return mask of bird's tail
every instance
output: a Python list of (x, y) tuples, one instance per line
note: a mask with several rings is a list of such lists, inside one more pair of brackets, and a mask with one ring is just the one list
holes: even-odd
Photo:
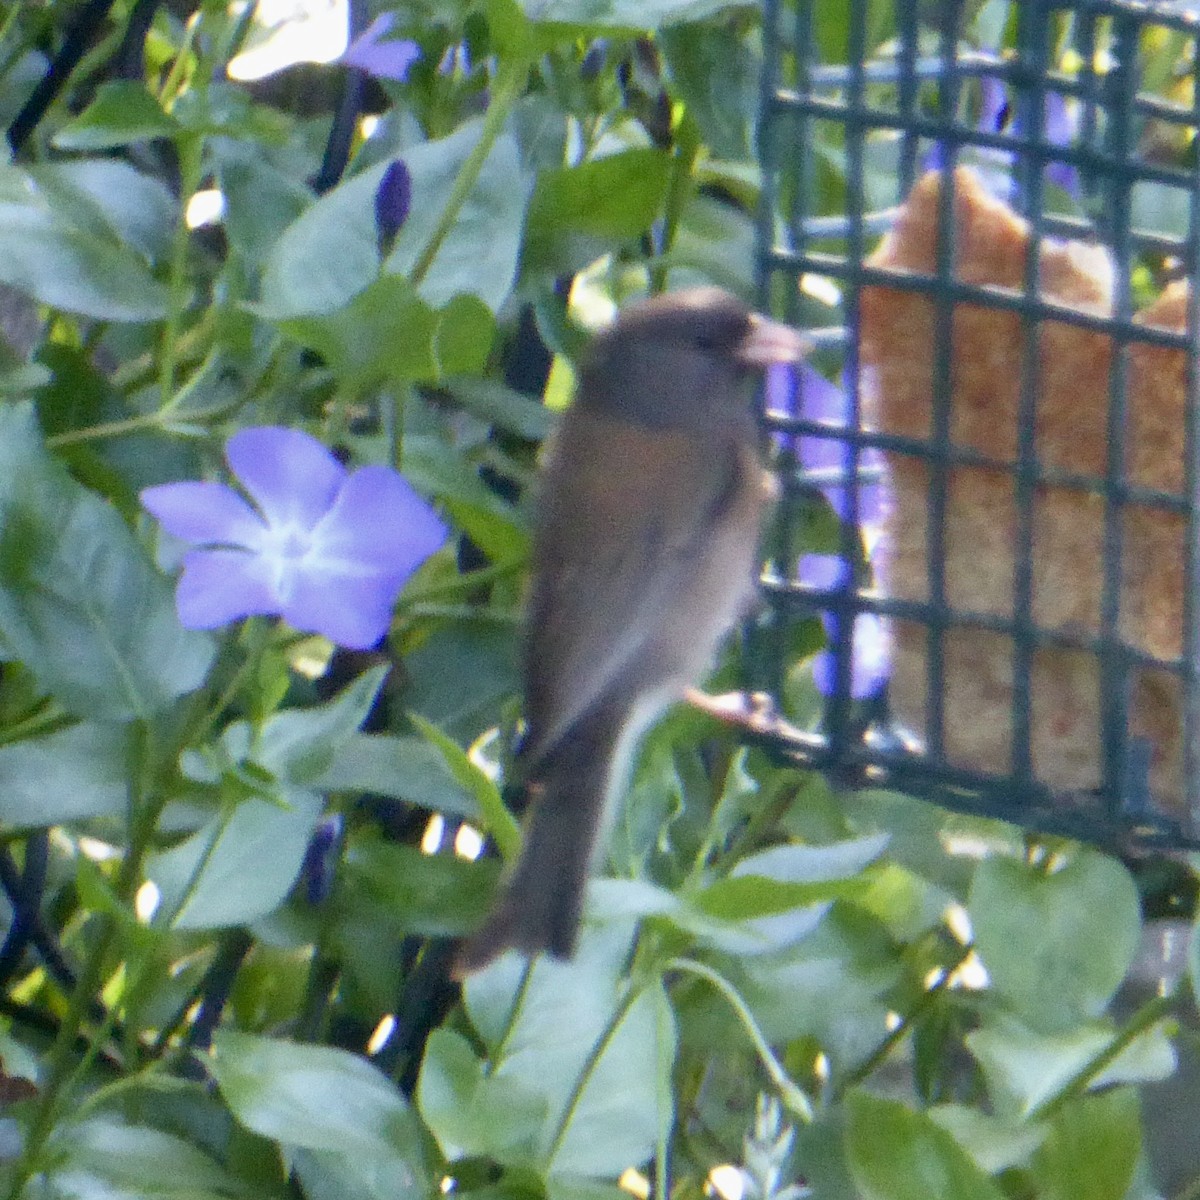
[(596, 844), (603, 825), (614, 773), (614, 756), (626, 722), (624, 708), (600, 705), (580, 719), (538, 763), (530, 781), (531, 812), (520, 858), (491, 915), (481, 929), (464, 942), (456, 959), (454, 973), (459, 979), (483, 967), (511, 947), (532, 955), (545, 952), (559, 958), (570, 958), (576, 945), (586, 888)]

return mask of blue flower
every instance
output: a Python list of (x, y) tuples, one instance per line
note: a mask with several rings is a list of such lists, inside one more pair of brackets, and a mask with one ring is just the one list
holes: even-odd
[[(1016, 141), (1026, 136), (1020, 113), (1015, 116), (1004, 84), (996, 77), (986, 76), (979, 80), (981, 101), (977, 129), (989, 133), (1006, 133)], [(989, 147), (973, 147), (966, 161), (975, 166), (989, 191), (1004, 200), (1011, 200), (1015, 186), (1013, 171), (1018, 152)], [(1041, 134), (1048, 146), (1071, 146), (1080, 132), (1077, 112), (1060, 92), (1046, 91), (1044, 95), (1044, 117)], [(1079, 175), (1075, 166), (1059, 160), (1051, 160), (1046, 166), (1046, 179), (1077, 199), (1081, 191)], [(925, 169), (941, 169), (945, 163), (944, 145), (937, 141), (925, 158)]]
[(384, 12), (371, 23), (366, 30), (351, 42), (339, 60), (342, 64), (358, 68), (377, 78), (404, 82), (412, 65), (422, 56), (420, 46), (412, 40), (388, 37), (396, 22), (396, 13)]
[[(768, 367), (766, 382), (766, 402), (768, 414), (802, 417), (836, 431), (847, 429), (848, 403), (844, 389), (834, 385), (806, 363)], [(851, 694), (854, 699), (866, 699), (877, 695), (889, 675), (890, 639), (886, 622), (874, 613), (862, 613), (855, 615), (851, 651)], [(838, 517), (845, 521), (850, 516), (850, 501), (844, 473), (846, 448), (838, 437), (799, 436), (793, 442), (798, 462), (808, 478), (815, 481)], [(856, 483), (858, 520), (869, 559), (880, 540), (888, 500), (881, 452), (868, 447), (859, 453), (860, 480)], [(802, 554), (797, 568), (800, 582), (817, 589), (836, 591), (850, 582), (850, 567), (838, 554)], [(832, 651), (822, 651), (813, 662), (814, 679), (822, 694), (831, 695), (836, 687), (836, 663)], [(826, 611), (821, 617), (830, 644), (838, 639), (839, 617)]]
[(320, 634), (350, 650), (371, 648), (387, 633), (396, 596), (416, 568), (443, 544), (448, 532), (436, 514), (398, 473), (384, 466), (368, 466), (349, 472), (322, 443), (297, 429), (258, 426), (235, 433), (226, 444), (227, 464), (254, 504), (223, 483), (186, 481), (150, 487), (140, 493), (141, 502), (168, 533), (194, 546), (185, 555), (175, 597), (180, 621), (186, 628), (211, 629), (253, 615), (277, 615), (299, 630)]

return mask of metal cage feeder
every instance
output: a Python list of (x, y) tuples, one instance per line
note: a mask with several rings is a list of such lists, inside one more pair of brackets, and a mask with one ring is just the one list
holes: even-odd
[(750, 636), (750, 683), (771, 695), (790, 723), (770, 740), (786, 758), (855, 783), (894, 787), (956, 809), (1121, 847), (1200, 848), (1200, 607), (1200, 450), (1197, 416), (1200, 315), (1193, 287), (1200, 261), (1200, 23), (1174, 6), (1106, 0), (985, 4), (850, 0), (835, 39), (813, 0), (766, 0), (759, 139), (764, 181), (758, 272), (763, 309), (813, 332), (813, 364), (769, 380), (763, 414), (784, 494), (763, 577), (765, 614)]

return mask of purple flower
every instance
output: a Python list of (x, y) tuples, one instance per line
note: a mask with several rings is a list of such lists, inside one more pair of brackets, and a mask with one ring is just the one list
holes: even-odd
[(597, 78), (606, 64), (609, 47), (609, 41), (605, 38), (594, 38), (590, 44), (580, 65), (579, 72), (580, 77), (586, 81), (591, 81)]
[[(848, 403), (844, 389), (834, 385), (806, 363), (768, 367), (766, 382), (766, 402), (769, 415), (801, 416), (835, 431), (848, 429)], [(862, 612), (854, 617), (851, 657), (851, 694), (854, 699), (868, 699), (878, 693), (889, 673), (890, 639), (886, 622), (876, 614)], [(807, 477), (818, 485), (838, 517), (845, 521), (850, 516), (850, 501), (845, 471), (847, 454), (845, 444), (838, 437), (800, 436), (794, 442), (797, 458)], [(850, 485), (856, 488), (858, 521), (869, 556), (880, 540), (887, 501), (881, 452), (868, 447), (859, 452), (859, 475), (874, 475)], [(805, 554), (798, 563), (799, 581), (815, 589), (836, 590), (850, 583), (849, 566), (840, 556), (832, 554)], [(814, 678), (820, 691), (827, 696), (836, 688), (836, 660), (831, 650), (824, 650), (814, 659)], [(829, 643), (836, 643), (839, 635), (840, 617), (824, 611), (821, 616)]]
[(320, 821), (314, 831), (307, 847), (300, 875), (309, 904), (315, 906), (325, 901), (331, 893), (338, 852), (344, 829), (344, 818), (336, 813), (327, 816)]
[[(990, 133), (1006, 132), (1015, 140), (1026, 136), (1020, 113), (1013, 117), (1013, 108), (1004, 84), (998, 78), (987, 76), (980, 79), (981, 103), (977, 129)], [(1017, 152), (988, 147), (977, 147), (972, 150), (970, 162), (975, 166), (989, 191), (1002, 199), (1011, 200), (1014, 189), (1013, 169)], [(1061, 93), (1049, 91), (1044, 93), (1042, 136), (1049, 146), (1071, 146), (1078, 133), (1078, 117)], [(1046, 176), (1050, 182), (1076, 198), (1080, 193), (1080, 182), (1077, 169), (1073, 165), (1052, 159), (1046, 166)], [(944, 145), (937, 141), (925, 158), (926, 169), (941, 169), (945, 163)]]
[(444, 76), (450, 76), (459, 71), (464, 75), (470, 75), (472, 68), (472, 62), (469, 48), (466, 42), (459, 42), (448, 46), (438, 65), (438, 74)]
[(411, 207), (412, 187), (411, 173), (402, 159), (396, 158), (386, 169), (375, 194), (375, 213), (377, 234), (381, 249), (381, 257), (386, 256), (399, 230), (407, 218)]
[(168, 533), (194, 545), (185, 555), (175, 597), (181, 623), (188, 628), (211, 629), (251, 615), (278, 615), (301, 631), (318, 633), (350, 650), (371, 648), (386, 634), (397, 595), (414, 570), (443, 544), (447, 530), (430, 507), (395, 470), (381, 466), (365, 466), (350, 473), (321, 442), (296, 429), (260, 426), (235, 433), (226, 444), (226, 458), (232, 473), (254, 504), (223, 483), (186, 481), (150, 487), (140, 493), (141, 502)]
[(377, 78), (402, 82), (406, 80), (410, 68), (421, 56), (421, 48), (413, 40), (388, 37), (396, 22), (396, 13), (384, 11), (371, 23), (366, 30), (351, 42), (339, 60), (342, 64), (358, 68)]

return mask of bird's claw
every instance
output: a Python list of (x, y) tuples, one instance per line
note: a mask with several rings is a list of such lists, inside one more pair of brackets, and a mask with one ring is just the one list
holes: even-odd
[(782, 717), (772, 696), (768, 693), (737, 691), (714, 696), (694, 688), (688, 688), (684, 698), (691, 706), (725, 724), (738, 727), (758, 736), (776, 736), (786, 732), (790, 727), (788, 722)]

